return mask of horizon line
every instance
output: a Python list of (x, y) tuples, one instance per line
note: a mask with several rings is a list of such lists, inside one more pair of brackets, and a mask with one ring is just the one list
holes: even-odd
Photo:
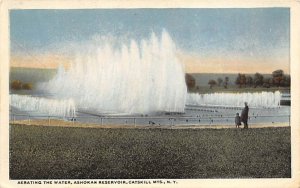
[[(263, 74), (272, 74), (272, 72), (262, 72), (258, 71), (254, 72), (191, 72), (185, 71), (185, 74), (254, 74), (258, 73)], [(59, 68), (57, 67), (31, 67), (27, 66), (29, 67), (21, 66), (14, 66), (10, 65), (9, 68), (13, 68), (28, 69), (37, 69), (52, 70), (56, 70)], [(282, 69), (274, 69), (274, 71), (277, 70), (283, 70), (284, 72), (284, 74), (286, 74), (290, 75), (290, 72), (286, 72)]]

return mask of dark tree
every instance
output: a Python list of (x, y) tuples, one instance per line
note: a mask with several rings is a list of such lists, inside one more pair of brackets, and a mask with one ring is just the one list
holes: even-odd
[(285, 80), (284, 85), (286, 87), (290, 87), (291, 82), (291, 78), (290, 75), (285, 75), (285, 79), (283, 80)]
[(21, 89), (26, 90), (32, 90), (33, 87), (31, 83), (23, 83), (19, 80), (15, 80), (11, 83), (10, 87), (11, 89), (16, 90), (23, 90)]
[(235, 84), (237, 85), (241, 84), (240, 83), (241, 74), (239, 72), (238, 75), (235, 81)]
[(280, 69), (278, 70), (276, 70), (272, 72), (272, 76), (275, 77), (282, 77), (284, 75), (284, 71)]
[(196, 82), (194, 77), (190, 74), (185, 74), (185, 78), (186, 84), (188, 88), (188, 90), (190, 90), (194, 88), (195, 88), (195, 86)]
[(22, 89), (27, 90), (32, 90), (33, 87), (31, 83), (25, 83), (22, 85)]
[(15, 90), (19, 90), (22, 89), (22, 82), (18, 80), (14, 80), (11, 84), (11, 88)]
[(276, 70), (272, 72), (273, 80), (273, 84), (278, 87), (280, 86), (284, 86), (286, 76), (285, 78), (283, 70)]
[(246, 85), (246, 78), (245, 74), (241, 74), (239, 73), (237, 77), (235, 82), (237, 86), (238, 84), (240, 88), (241, 88), (241, 87)]
[(251, 87), (253, 84), (253, 78), (251, 76), (247, 76), (246, 79), (246, 84)]
[(266, 88), (270, 88), (272, 84), (272, 79), (270, 78), (264, 78), (263, 81), (263, 85), (262, 86)]
[(211, 88), (217, 84), (218, 83), (214, 80), (209, 80), (208, 84), (210, 85), (210, 89), (213, 89)]
[(227, 89), (228, 87), (229, 77), (226, 76), (225, 79), (224, 84), (224, 88)]
[(254, 83), (254, 87), (256, 88), (258, 86), (262, 86), (263, 84), (263, 78), (264, 78), (262, 74), (258, 73), (255, 73), (253, 81)]

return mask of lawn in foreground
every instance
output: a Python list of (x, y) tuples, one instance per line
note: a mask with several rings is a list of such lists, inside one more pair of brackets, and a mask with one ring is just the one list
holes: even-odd
[(243, 130), (239, 129), (114, 129), (86, 128), (46, 127), (38, 126), (10, 125), (10, 179), (83, 179), (128, 178), (132, 179), (139, 178), (224, 178), (286, 178), (291, 177), (291, 171), (290, 128), (267, 128)]

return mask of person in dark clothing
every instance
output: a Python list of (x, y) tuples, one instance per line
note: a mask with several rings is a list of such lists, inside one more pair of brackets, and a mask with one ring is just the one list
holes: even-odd
[(247, 102), (243, 103), (245, 104), (245, 106), (243, 110), (242, 109), (241, 118), (242, 123), (243, 122), (245, 130), (246, 129), (248, 128), (248, 118), (249, 108), (247, 104)]
[(235, 121), (236, 127), (236, 128), (240, 128), (239, 127), (241, 124), (241, 119), (239, 115), (239, 113), (236, 113)]

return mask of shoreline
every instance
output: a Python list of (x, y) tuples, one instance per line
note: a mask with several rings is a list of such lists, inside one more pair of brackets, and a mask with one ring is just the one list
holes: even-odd
[[(56, 127), (79, 128), (95, 128), (118, 129), (171, 129), (232, 129), (232, 128), (236, 129), (235, 125), (234, 124), (214, 125), (200, 125), (196, 124), (192, 125), (191, 124), (187, 125), (136, 125), (132, 125), (117, 124), (111, 125), (103, 124), (105, 125), (89, 123), (75, 122), (64, 121), (64, 120), (51, 119), (50, 121), (48, 120), (24, 120), (10, 121), (9, 124), (12, 125), (22, 125), (35, 126)], [(288, 122), (283, 122), (279, 123), (263, 123), (249, 124), (249, 129), (254, 128), (259, 128), (282, 127), (290, 127), (290, 123)], [(244, 128), (242, 124), (239, 129), (240, 129)]]

